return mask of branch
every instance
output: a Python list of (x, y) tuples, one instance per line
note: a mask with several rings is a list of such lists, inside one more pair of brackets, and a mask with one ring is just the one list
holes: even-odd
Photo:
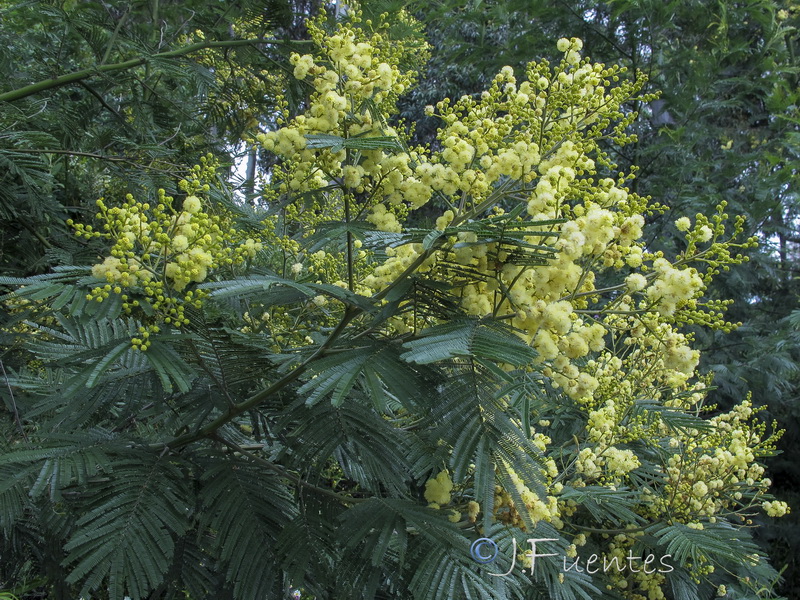
[[(217, 430), (240, 414), (256, 406), (272, 395), (278, 392), (297, 379), (306, 369), (311, 362), (324, 355), (354, 318), (365, 311), (361, 308), (348, 306), (340, 322), (323, 344), (301, 364), (268, 387), (240, 403), (234, 405), (211, 422), (193, 432), (178, 436), (165, 444), (168, 449), (175, 449), (205, 438), (212, 437)], [(439, 237), (432, 246), (420, 254), (391, 284), (370, 298), (376, 302), (382, 300), (396, 287), (403, 281), (412, 275), (420, 266), (444, 244), (444, 237)], [(453, 220), (456, 224), (479, 212), (483, 208), (479, 207)]]
[(290, 472), (284, 468), (264, 458), (250, 452), (241, 446), (233, 442), (215, 435), (211, 438), (218, 441), (236, 452), (292, 481), (296, 484), (317, 493), (329, 496), (345, 504), (363, 502), (368, 498), (356, 498), (348, 496), (344, 496), (332, 490), (319, 487), (309, 482)]
[(19, 148), (14, 150), (15, 152), (24, 153), (47, 154), (57, 154), (62, 155), (86, 157), (116, 162), (134, 162), (123, 157), (113, 156), (106, 156), (98, 154), (86, 152), (60, 149), (37, 149)]
[[(121, 156), (110, 156), (87, 152), (61, 149), (38, 149), (20, 148), (12, 150), (13, 152), (22, 153), (45, 154), (53, 154), (91, 158), (113, 162), (120, 162), (130, 164), (140, 168), (148, 169), (164, 173), (171, 173), (168, 171)], [(181, 165), (159, 161), (163, 164), (178, 169), (183, 169)]]
[[(353, 318), (359, 313), (358, 309), (348, 307), (338, 325), (322, 345), (301, 364), (266, 388), (240, 403), (232, 405), (225, 412), (209, 423), (194, 432), (185, 434), (175, 438), (163, 445), (170, 449), (176, 449), (204, 438), (211, 437), (221, 427), (242, 413), (256, 406), (272, 395), (278, 392), (297, 379), (306, 369), (311, 362), (324, 355), (328, 349), (341, 334)], [(162, 444), (156, 444), (152, 446), (162, 447)]]
[(48, 240), (39, 232), (35, 228), (28, 220), (23, 218), (16, 221), (19, 223), (35, 237), (45, 248), (50, 249), (54, 247), (49, 240)]
[(19, 429), (25, 442), (28, 442), (28, 438), (20, 418), (18, 410), (11, 385), (5, 370), (2, 360), (0, 360), (0, 369), (5, 380), (7, 386), (11, 401), (13, 418), (15, 423)]
[(107, 103), (100, 93), (83, 81), (79, 81), (79, 85), (80, 85), (96, 98), (101, 104), (105, 108), (115, 116), (122, 123), (124, 127), (129, 128), (130, 126), (122, 115), (116, 110)]
[(135, 58), (118, 63), (98, 65), (85, 69), (38, 82), (0, 95), (0, 102), (12, 102), (40, 92), (83, 80), (101, 73), (110, 73), (127, 70), (144, 64), (154, 59), (174, 58), (184, 56), (203, 49), (223, 47), (232, 47), (259, 44), (281, 44), (286, 42), (277, 40), (269, 41), (253, 39), (245, 40), (231, 40), (204, 42), (200, 42), (177, 49), (148, 56)]

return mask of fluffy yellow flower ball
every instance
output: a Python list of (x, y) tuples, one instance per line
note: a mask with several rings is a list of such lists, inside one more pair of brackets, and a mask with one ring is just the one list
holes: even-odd
[(191, 195), (184, 200), (183, 206), (183, 210), (191, 214), (195, 214), (199, 212), (202, 208), (202, 204), (200, 200), (197, 196)]
[(441, 505), (449, 503), (451, 499), (450, 493), (453, 488), (453, 483), (447, 471), (441, 471), (436, 477), (427, 481), (425, 488), (424, 497), (429, 502)]

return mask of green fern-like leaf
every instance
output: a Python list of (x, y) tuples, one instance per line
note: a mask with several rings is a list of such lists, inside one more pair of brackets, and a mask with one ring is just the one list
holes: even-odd
[(200, 288), (214, 290), (210, 293), (216, 298), (256, 298), (267, 306), (274, 304), (279, 304), (293, 302), (316, 295), (315, 291), (311, 287), (279, 277), (270, 275), (254, 275), (237, 279), (202, 284)]
[(613, 490), (606, 487), (596, 486), (588, 486), (577, 489), (565, 487), (560, 497), (567, 501), (571, 500), (588, 511), (597, 523), (610, 522), (618, 526), (630, 525), (634, 526), (642, 523), (642, 518), (632, 510), (637, 502), (637, 496), (629, 490), (619, 486)]
[(404, 493), (412, 476), (412, 468), (406, 458), (410, 453), (408, 439), (370, 406), (361, 401), (353, 401), (336, 408), (329, 403), (320, 403), (312, 407), (297, 406), (280, 425), (292, 447), (291, 453), (287, 451), (286, 458), (299, 468), (309, 469), (310, 465), (322, 470), (327, 464), (328, 457), (335, 457), (345, 476), (365, 489), (380, 493), (384, 490), (396, 495)]
[(172, 560), (176, 539), (185, 533), (189, 525), (188, 488), (185, 475), (173, 459), (158, 453), (131, 451), (112, 463), (112, 474), (102, 483), (87, 486), (88, 511), (77, 521), (77, 529), (65, 546), (67, 553), (66, 561), (70, 566), (69, 583), (80, 583), (84, 594), (106, 586), (110, 600), (121, 600), (127, 595), (136, 600), (144, 598), (161, 583)]
[(356, 385), (360, 385), (368, 394), (377, 409), (386, 411), (388, 401), (396, 400), (409, 409), (418, 404), (422, 395), (427, 392), (425, 379), (421, 371), (403, 363), (398, 357), (398, 351), (396, 345), (386, 342), (375, 342), (367, 340), (365, 344), (358, 348), (337, 351), (315, 362), (310, 369), (310, 378), (297, 392), (305, 397), (307, 404), (313, 404), (329, 394), (334, 405), (340, 407)]
[(300, 507), (299, 513), (282, 528), (276, 543), (276, 552), (279, 557), (289, 579), (298, 587), (304, 587), (308, 593), (320, 597), (325, 597), (327, 591), (321, 583), (336, 578), (335, 572), (342, 561), (342, 552), (337, 540), (335, 525), (344, 508), (341, 504), (327, 496), (308, 494)]
[(674, 562), (678, 564), (688, 563), (699, 564), (707, 561), (717, 565), (722, 562), (741, 563), (750, 561), (750, 555), (759, 554), (759, 550), (746, 530), (736, 528), (726, 522), (719, 521), (715, 523), (703, 523), (703, 529), (695, 529), (683, 524), (676, 524), (667, 526), (655, 525), (647, 531), (654, 533), (660, 544), (666, 545), (666, 553), (672, 555)]
[(277, 563), (274, 549), (278, 534), (285, 523), (292, 519), (295, 513), (288, 491), (275, 474), (242, 460), (217, 458), (204, 463), (199, 496), (203, 511), (200, 526), (213, 536), (212, 554), (219, 562), (219, 568), (224, 574), (236, 598), (258, 598), (273, 597), (274, 588), (279, 580), (279, 574), (274, 568)]
[(476, 499), (484, 509), (484, 526), (488, 526), (492, 512), (496, 475), (505, 480), (504, 485), (515, 500), (524, 519), (528, 513), (510, 477), (509, 468), (513, 469), (534, 492), (544, 496), (545, 491), (542, 482), (543, 459), (539, 450), (531, 442), (528, 434), (509, 412), (506, 401), (500, 393), (503, 389), (489, 371), (473, 360), (458, 360), (447, 365), (446, 376), (424, 422), (430, 429), (433, 441), (444, 440), (453, 450), (447, 459), (457, 480), (463, 478), (474, 468)]
[(419, 338), (405, 343), (404, 347), (409, 350), (401, 356), (407, 361), (422, 364), (426, 364), (458, 357), (473, 357), (484, 360), (506, 363), (516, 366), (530, 363), (536, 356), (535, 351), (514, 334), (511, 328), (499, 321), (488, 319), (466, 319), (459, 319), (424, 330)]
[(118, 445), (115, 437), (107, 432), (100, 430), (88, 430), (80, 433), (48, 434), (38, 441), (19, 445), (12, 450), (0, 455), (0, 465), (15, 465), (18, 469), (35, 468), (37, 475), (28, 492), (31, 497), (36, 497), (46, 490), (53, 501), (61, 501), (63, 491), (73, 485), (84, 486), (91, 479), (104, 473), (104, 468), (109, 462), (109, 451)]

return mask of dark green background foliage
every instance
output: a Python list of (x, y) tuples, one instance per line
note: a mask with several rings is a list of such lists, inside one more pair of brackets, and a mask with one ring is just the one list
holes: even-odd
[[(563, 585), (542, 579), (524, 590), (514, 580), (477, 578), (467, 551), (470, 533), (423, 506), (421, 485), (446, 464), (438, 440), (462, 449), (454, 475), (508, 461), (531, 443), (493, 399), (506, 382), (493, 366), (497, 362), (519, 363), (522, 350), (508, 332), (465, 319), (406, 346), (373, 335), (402, 296), (422, 312), (442, 310), (436, 292), (419, 280), (399, 291), (387, 310), (352, 305), (361, 325), (336, 340), (329, 355), (291, 376), (308, 355), (269, 353), (259, 337), (235, 330), (253, 293), (263, 302), (290, 302), (321, 291), (300, 289), (271, 276), (215, 285), (213, 308), (192, 315), (192, 326), (179, 336), (156, 337), (148, 353), (136, 353), (125, 345), (139, 324), (119, 316), (119, 307), (84, 303), (88, 266), (102, 253), (97, 245), (72, 237), (64, 220), (89, 221), (99, 195), (169, 190), (198, 157), (210, 151), (232, 164), (242, 135), (274, 126), (275, 99), (251, 82), (287, 69), (288, 52), (303, 47), (305, 17), (320, 7), (316, 0), (214, 2), (0, 2), (0, 267), (6, 291), (26, 277), (28, 297), (50, 302), (52, 325), (23, 344), (3, 333), (0, 441), (0, 587), (28, 597), (71, 599), (91, 588), (96, 598), (216, 598), (280, 598), (297, 582), (318, 598), (534, 598), (557, 591), (564, 598), (601, 596), (576, 574)], [(750, 392), (786, 430), (781, 454), (770, 462), (777, 497), (790, 501), (795, 513), (758, 533), (778, 569), (787, 564), (781, 591), (788, 599), (800, 596), (798, 393), (798, 170), (800, 147), (798, 13), (787, 1), (494, 1), (405, 3), (426, 26), (434, 54), (418, 88), (404, 100), (401, 117), (417, 124), (416, 137), (431, 143), (435, 123), (423, 117), (423, 107), (444, 97), (475, 93), (506, 63), (521, 70), (528, 61), (553, 55), (558, 37), (581, 37), (592, 59), (643, 70), (662, 98), (638, 109), (638, 144), (611, 151), (622, 168), (638, 165), (637, 191), (671, 206), (671, 212), (654, 219), (650, 247), (675, 247), (674, 217), (710, 211), (723, 199), (763, 242), (750, 261), (717, 280), (711, 297), (735, 299), (731, 319), (744, 325), (727, 336), (696, 332), (705, 370), (716, 373), (714, 399), (724, 408)], [(180, 37), (197, 30), (227, 46), (215, 49), (217, 60), (235, 65), (249, 76), (222, 78), (196, 55), (153, 57), (185, 45)], [(203, 438), (191, 434), (216, 415), (230, 415), (254, 397), (264, 398)], [(467, 356), (441, 355), (435, 335), (455, 336), (468, 346)], [(221, 185), (211, 195), (226, 205), (254, 190), (247, 178), (234, 190)], [(547, 390), (538, 396), (539, 414), (569, 413)], [(264, 43), (241, 44), (232, 24), (245, 19)], [(476, 481), (474, 493), (486, 511), (492, 504), (494, 481)], [(676, 598), (709, 597), (713, 590), (694, 591), (686, 581), (675, 589)], [(85, 76), (62, 85), (46, 84), (56, 77), (89, 69)], [(402, 412), (419, 418), (401, 430), (391, 423)], [(306, 89), (288, 89), (290, 106), (301, 106)], [(622, 505), (596, 506), (602, 520), (626, 508)], [(23, 97), (7, 96), (35, 82), (46, 83)], [(658, 531), (654, 548), (681, 532)], [(286, 381), (279, 393), (263, 394), (271, 381)], [(365, 4), (373, 13), (402, 3)], [(685, 537), (684, 550), (706, 542)], [(239, 207), (243, 227), (249, 223), (249, 209)], [(507, 534), (486, 529), (503, 545)], [(2, 314), (5, 326), (21, 317)], [(251, 153), (249, 179), (258, 157)]]

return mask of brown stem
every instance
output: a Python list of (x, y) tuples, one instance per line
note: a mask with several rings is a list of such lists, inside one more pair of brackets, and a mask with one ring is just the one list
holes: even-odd
[(278, 392), (297, 379), (306, 369), (310, 363), (322, 356), (341, 334), (347, 325), (360, 311), (352, 307), (348, 307), (345, 312), (339, 324), (322, 345), (300, 365), (266, 388), (240, 403), (232, 405), (225, 412), (209, 423), (194, 432), (181, 435), (166, 443), (155, 445), (175, 449), (187, 445), (195, 441), (212, 436), (218, 429), (242, 413), (256, 406), (272, 395)]
[(0, 358), (0, 369), (5, 380), (9, 392), (12, 408), (12, 412), (15, 423), (19, 428), (23, 438), (27, 443), (28, 439), (21, 421), (11, 386), (2, 361)]
[(148, 63), (154, 59), (175, 58), (187, 55), (200, 50), (211, 48), (241, 46), (259, 44), (280, 44), (285, 42), (274, 40), (270, 41), (255, 39), (232, 40), (200, 42), (177, 49), (148, 56), (144, 56), (117, 63), (96, 65), (92, 67), (34, 83), (0, 95), (0, 102), (11, 102), (51, 89), (72, 83), (78, 82), (101, 73), (111, 73), (131, 69)]
[(290, 472), (284, 468), (264, 458), (252, 453), (235, 443), (227, 440), (219, 436), (213, 435), (213, 439), (223, 444), (236, 452), (292, 481), (296, 484), (317, 493), (329, 496), (345, 504), (363, 502), (367, 498), (355, 498), (339, 494), (331, 490), (319, 487)]

